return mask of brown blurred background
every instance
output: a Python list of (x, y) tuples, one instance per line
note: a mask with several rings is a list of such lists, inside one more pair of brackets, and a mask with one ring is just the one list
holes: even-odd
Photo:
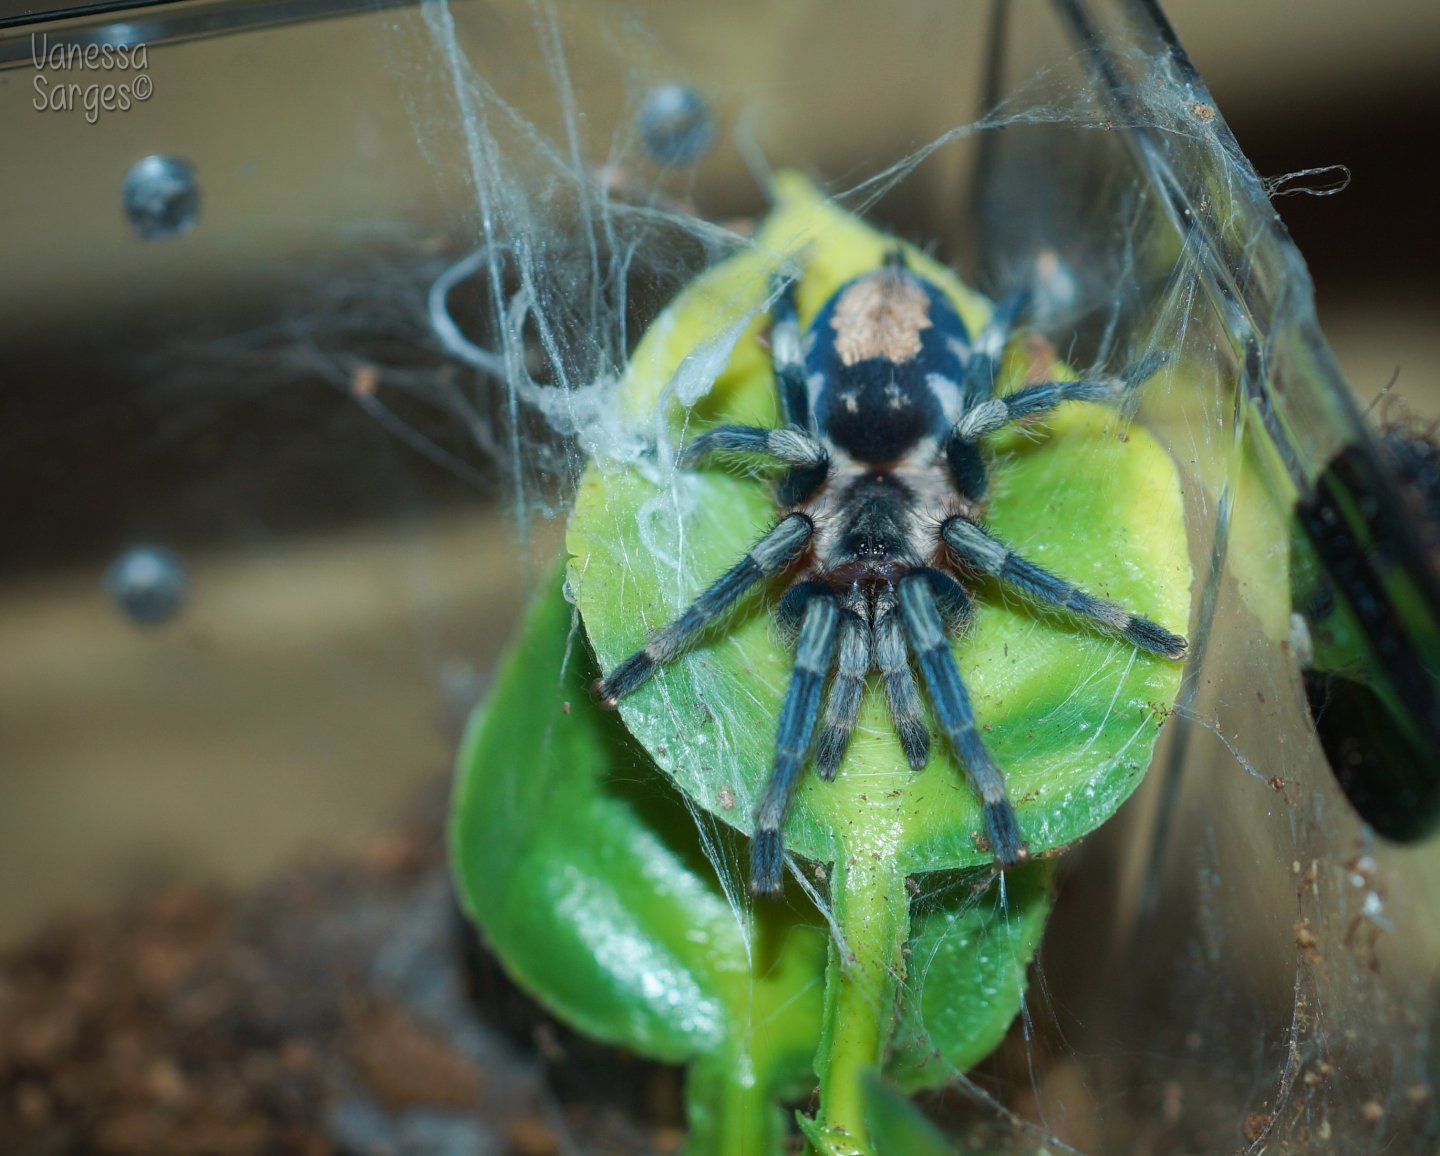
[[(0, 939), (20, 934), (59, 908), (103, 903), (152, 882), (202, 876), (248, 881), (297, 856), (350, 848), (395, 812), (418, 782), (445, 773), (462, 720), (559, 539), (557, 520), (531, 517), (527, 545), (494, 499), (499, 487), (427, 463), (345, 396), (343, 385), (315, 379), (275, 320), (318, 308), (326, 318), (376, 316), (395, 331), (358, 333), (357, 344), (416, 332), (417, 254), (442, 250), (467, 223), (464, 181), (416, 147), (414, 123), (433, 150), (443, 119), (415, 83), (431, 65), (413, 11), (308, 23), (151, 51), (155, 96), (144, 107), (99, 121), (30, 110), (31, 68), (0, 72), (0, 318), (0, 521), (9, 540), (0, 553)], [(1339, 163), (1350, 168), (1351, 186), (1334, 197), (1286, 196), (1276, 204), (1314, 273), (1321, 322), (1356, 393), (1368, 403), (1399, 370), (1396, 390), (1416, 414), (1440, 415), (1440, 357), (1433, 338), (1440, 297), (1430, 155), (1440, 118), (1440, 6), (1393, 0), (1272, 5), (1225, 0), (1176, 0), (1165, 7), (1241, 145), (1264, 177)], [(180, 152), (196, 161), (205, 202), (194, 234), (160, 246), (136, 242), (118, 215), (117, 181), (132, 159), (151, 151)], [(180, 550), (189, 572), (189, 603), (175, 621), (148, 631), (123, 618), (101, 592), (103, 568), (128, 545), (152, 539)], [(695, 10), (656, 14), (654, 74), (667, 46), (755, 33), (742, 14)], [(341, 292), (317, 304), (315, 270), (345, 249), (348, 236), (371, 263), (335, 265)], [(423, 407), (405, 418), (447, 450), (466, 456), (466, 435)], [(486, 8), (486, 33), (534, 49), (528, 23)], [(877, 96), (876, 120), (903, 114), (904, 91)], [(841, 152), (856, 126), (816, 120)], [(546, 84), (544, 70), (518, 50), (509, 66)], [(271, 224), (261, 237), (230, 227), (250, 214)], [(571, 43), (572, 65), (582, 79), (592, 46)]]

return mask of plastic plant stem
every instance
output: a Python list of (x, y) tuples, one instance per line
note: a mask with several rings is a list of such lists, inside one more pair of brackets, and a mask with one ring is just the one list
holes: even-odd
[(864, 1123), (864, 1081), (879, 1072), (895, 1020), (895, 1006), (903, 969), (903, 948), (909, 928), (909, 903), (904, 872), (898, 869), (894, 855), (867, 848), (849, 848), (836, 861), (830, 883), (835, 925), (829, 949), (822, 1035), (815, 1063), (821, 1091), (821, 1111), (813, 1126), (805, 1128), (814, 1149), (825, 1156), (851, 1156), (871, 1153)]

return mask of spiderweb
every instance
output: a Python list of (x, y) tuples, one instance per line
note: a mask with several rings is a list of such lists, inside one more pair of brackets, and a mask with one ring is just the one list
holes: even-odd
[[(519, 526), (569, 503), (584, 463), (600, 459), (670, 478), (668, 408), (702, 400), (752, 312), (697, 347), (671, 379), (657, 413), (629, 412), (618, 391), (631, 351), (660, 308), (700, 272), (745, 249), (773, 166), (806, 169), (842, 207), (923, 246), (992, 298), (1023, 286), (1033, 290), (1035, 337), (1080, 371), (1115, 372), (1158, 349), (1173, 359), (1125, 414), (1161, 439), (1181, 471), (1195, 584), (1187, 679), (1146, 783), (1118, 817), (1065, 860), (1057, 876), (1058, 902), (1018, 1020), (999, 1052), (974, 1072), (955, 1072), (930, 1107), (966, 1151), (1426, 1151), (1440, 1131), (1434, 1090), (1437, 932), (1434, 849), (1401, 849), (1376, 839), (1345, 804), (1309, 725), (1292, 618), (1293, 500), (1340, 447), (1363, 437), (1314, 328), (1309, 279), (1204, 87), (1141, 4), (1032, 6), (1008, 28), (976, 11), (945, 12), (940, 36), (921, 17), (789, 7), (727, 37), (662, 12), (537, 6), (496, 9), (428, 0), (389, 35), (422, 148), (434, 173), (467, 186), (466, 253), (432, 270), (425, 310), (434, 343), (459, 372), (427, 400), (470, 433), (479, 456), (497, 465)], [(738, 921), (749, 910), (743, 861), (725, 825), (706, 808), (686, 803)], [(433, 457), (443, 452), (427, 434), (397, 419), (402, 436)], [(921, 877), (917, 907), (958, 883)], [(804, 881), (821, 921), (829, 916), (823, 887)], [(683, 542), (676, 572), (694, 562)]]

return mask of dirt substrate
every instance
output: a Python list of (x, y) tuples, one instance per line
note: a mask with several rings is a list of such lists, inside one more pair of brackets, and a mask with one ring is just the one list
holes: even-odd
[(414, 822), (372, 843), (357, 862), (298, 869), (255, 893), (239, 895), (201, 886), (170, 890), (117, 910), (67, 919), (33, 939), (0, 951), (0, 1151), (10, 1156), (253, 1156), (295, 1153), (310, 1156), (464, 1156), (674, 1152), (680, 1145), (677, 1072), (622, 1058), (573, 1037), (509, 984), (481, 951), (456, 910), (444, 869), (439, 795)]

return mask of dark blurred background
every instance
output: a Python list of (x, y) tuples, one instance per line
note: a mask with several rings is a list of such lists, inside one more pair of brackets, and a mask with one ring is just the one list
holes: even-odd
[[(1298, 8), (1227, 1), (1218, 3), (1174, 2), (1162, 5), (1242, 147), (1263, 178), (1339, 164), (1350, 170), (1350, 184), (1335, 196), (1285, 195), (1273, 202), (1311, 269), (1323, 328), (1355, 392), (1368, 403), (1400, 371), (1394, 388), (1424, 415), (1440, 413), (1440, 355), (1436, 343), (1440, 285), (1434, 274), (1440, 251), (1431, 184), (1436, 162), (1430, 143), (1440, 129), (1440, 80), (1434, 67), (1440, 53), (1440, 10), (1426, 4), (1396, 0), (1361, 6), (1324, 0)], [(1301, 185), (1332, 185), (1335, 174), (1320, 174)]]

